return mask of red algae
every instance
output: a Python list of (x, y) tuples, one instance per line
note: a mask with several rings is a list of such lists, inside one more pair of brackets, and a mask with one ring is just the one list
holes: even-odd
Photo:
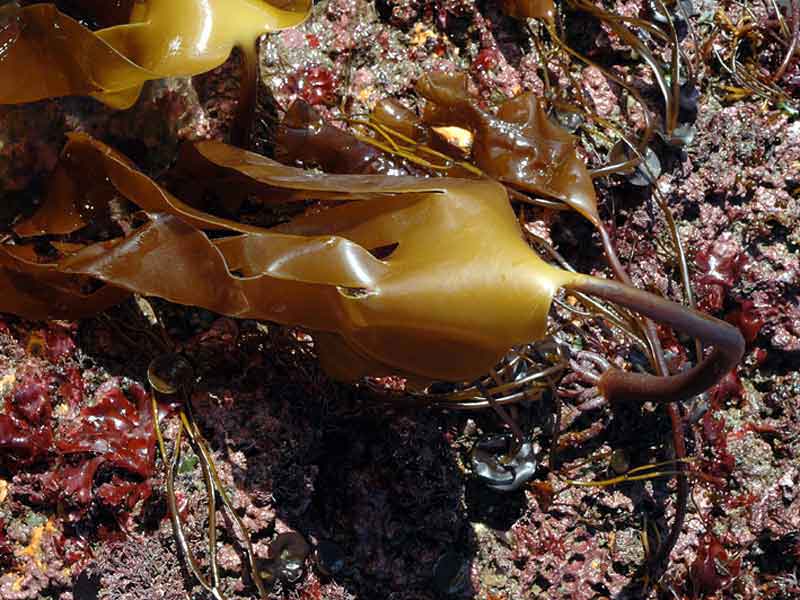
[(761, 310), (755, 306), (754, 302), (750, 300), (745, 300), (736, 308), (727, 314), (725, 318), (729, 322), (737, 326), (745, 338), (746, 342), (751, 343), (755, 341), (765, 322), (764, 316)]
[(691, 568), (691, 582), (694, 589), (693, 597), (699, 598), (724, 589), (740, 574), (741, 558), (734, 559), (730, 557), (728, 552), (718, 538), (713, 533), (707, 533), (702, 539), (695, 558)]
[(52, 408), (46, 382), (27, 379), (17, 385), (0, 416), (0, 463), (10, 469), (15, 470), (23, 466), (30, 465), (42, 460), (50, 454), (53, 435), (50, 420)]
[(318, 66), (305, 66), (288, 77), (287, 86), (289, 93), (313, 106), (323, 105), (332, 106), (336, 103), (337, 97), (335, 92), (336, 82), (333, 73), (325, 67), (317, 65)]
[(93, 501), (93, 483), (98, 468), (103, 462), (102, 457), (96, 457), (74, 465), (64, 465), (56, 469), (46, 481), (44, 486), (47, 494), (67, 502), (72, 506), (87, 506)]
[[(111, 380), (97, 390), (94, 404), (83, 408), (76, 423), (69, 429), (60, 433), (56, 446), (64, 461), (53, 473), (48, 482), (50, 490), (61, 499), (78, 506), (87, 506), (95, 497), (94, 482), (99, 468), (116, 469), (141, 480), (133, 482), (125, 480), (115, 475), (110, 481), (101, 485), (96, 493), (108, 505), (127, 511), (140, 499), (146, 498), (150, 492), (149, 485), (139, 485), (153, 474), (155, 455), (155, 433), (150, 416), (149, 397), (139, 385), (130, 386), (129, 393), (133, 401), (126, 396), (120, 388), (118, 382)], [(72, 457), (85, 457), (76, 464), (71, 464)]]
[(701, 308), (711, 312), (716, 312), (723, 308), (727, 292), (739, 278), (740, 274), (748, 259), (734, 238), (724, 234), (696, 254), (695, 261), (698, 268), (696, 279), (699, 285), (699, 293), (701, 297)]
[(724, 421), (711, 410), (704, 415), (702, 421), (702, 428), (703, 434), (710, 446), (712, 458), (704, 466), (703, 472), (712, 477), (719, 483), (723, 482), (733, 471), (736, 465), (736, 458), (728, 451), (727, 430)]
[(80, 370), (76, 367), (72, 366), (66, 370), (64, 379), (58, 389), (58, 396), (71, 408), (77, 407), (83, 399), (84, 395), (84, 384)]
[(723, 402), (744, 397), (745, 391), (742, 385), (740, 377), (735, 370), (725, 375), (722, 379), (711, 391), (711, 402), (713, 407), (719, 407), (723, 405)]
[(696, 256), (696, 262), (698, 267), (703, 274), (700, 278), (701, 283), (731, 287), (738, 277), (745, 260), (740, 248), (729, 236), (723, 236), (710, 245), (706, 250), (699, 252)]
[(75, 453), (93, 453), (103, 457), (106, 463), (144, 477), (152, 475), (155, 454), (154, 450), (155, 436), (149, 408), (149, 397), (141, 386), (133, 385), (128, 390), (133, 402), (121, 390), (118, 383), (112, 380), (100, 387), (95, 396), (95, 403), (81, 410), (80, 420), (74, 428), (60, 436), (57, 449), (64, 455)]
[[(138, 500), (146, 498), (150, 492), (149, 478), (153, 475), (155, 436), (149, 411), (149, 397), (139, 385), (129, 387), (130, 399), (124, 394), (115, 380), (108, 381), (97, 390), (94, 403), (81, 409), (75, 421), (64, 426), (55, 435), (51, 423), (53, 410), (47, 382), (24, 380), (15, 389), (4, 414), (0, 414), (0, 447), (3, 451), (3, 465), (14, 471), (35, 463), (45, 463), (49, 470), (41, 476), (42, 499), (65, 502), (72, 507), (87, 507), (98, 497), (107, 505), (121, 511), (130, 510)], [(60, 394), (70, 406), (76, 406), (82, 399), (82, 385), (78, 371), (73, 369), (59, 388)], [(101, 468), (125, 474), (128, 480), (115, 475), (95, 491), (96, 476)]]

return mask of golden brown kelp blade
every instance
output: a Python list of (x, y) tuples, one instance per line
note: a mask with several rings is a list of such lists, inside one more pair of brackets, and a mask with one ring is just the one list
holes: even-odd
[(21, 237), (31, 237), (43, 235), (65, 235), (73, 233), (84, 227), (86, 222), (81, 215), (76, 202), (79, 192), (76, 181), (62, 158), (51, 177), (42, 203), (38, 210), (29, 218), (17, 224), (14, 228), (14, 232)]
[[(563, 202), (592, 222), (599, 232), (605, 253), (615, 276), (622, 282), (630, 284), (630, 280), (617, 255), (609, 233), (599, 217), (593, 183), (585, 164), (576, 154), (574, 137), (551, 121), (533, 94), (522, 94), (501, 104), (495, 116), (480, 110), (467, 91), (467, 81), (465, 75), (433, 74), (420, 80), (417, 87), (419, 93), (428, 100), (423, 119), (429, 125), (454, 125), (470, 129), (475, 136), (470, 157), (473, 163), (486, 173), (496, 178), (515, 190)], [(657, 368), (663, 363), (660, 345), (653, 325), (644, 320), (642, 326)]]
[(425, 175), (460, 177), (483, 177), (479, 169), (428, 146), (432, 134), (413, 112), (390, 99), (385, 99), (377, 103), (368, 120), (348, 119), (351, 124), (371, 131), (372, 135), (357, 131), (349, 132), (325, 122), (319, 113), (305, 101), (297, 100), (291, 105), (277, 131), (275, 142), (275, 156), (282, 162), (308, 168), (319, 168), (328, 173), (340, 174)]
[(505, 102), (499, 107), (497, 117), (481, 110), (468, 92), (466, 76), (440, 73), (426, 75), (417, 84), (417, 92), (428, 100), (422, 120), (429, 126), (457, 126), (471, 131), (474, 136), (470, 160), (485, 173), (520, 191), (564, 202), (595, 223), (599, 223), (593, 184), (584, 163), (576, 154), (574, 137), (550, 121), (534, 95), (526, 93)]
[[(205, 307), (226, 315), (265, 319), (325, 332), (317, 341), (331, 371), (342, 378), (370, 374), (407, 373), (432, 379), (462, 380), (476, 377), (491, 367), (510, 346), (543, 336), (551, 298), (560, 285), (575, 277), (544, 264), (524, 243), (503, 187), (490, 181), (373, 176), (327, 176), (307, 173), (221, 143), (198, 143), (195, 158), (263, 187), (267, 194), (285, 193), (304, 198), (356, 199), (273, 230), (244, 225), (199, 211), (171, 196), (112, 150), (84, 136), (73, 136), (63, 155), (76, 179), (93, 168), (123, 197), (151, 213), (151, 221), (126, 238), (88, 246), (59, 262), (60, 272), (87, 275), (129, 291), (158, 296), (177, 302)], [(239, 236), (211, 241), (201, 230), (226, 230)], [(370, 251), (387, 246), (395, 248), (387, 260), (378, 260)]]
[(58, 3), (60, 8), (80, 20), (86, 19), (92, 28), (98, 29), (126, 23), (130, 17), (133, 6), (137, 0), (60, 0)]
[[(224, 63), (234, 46), (242, 48), (250, 61), (254, 62), (255, 40), (263, 33), (297, 25), (307, 16), (310, 3), (294, 3), (285, 10), (262, 1), (234, 0), (148, 0), (133, 4), (128, 22), (92, 32), (73, 19), (61, 13), (51, 4), (38, 4), (22, 8), (6, 7), (2, 12), (0, 55), (0, 104), (15, 104), (68, 95), (92, 95), (115, 108), (128, 108), (136, 99), (144, 81), (170, 76), (186, 76), (204, 72)], [(103, 10), (101, 16), (111, 16)]]
[[(318, 167), (329, 173), (379, 173), (399, 174), (413, 169), (435, 175), (462, 177), (491, 176), (517, 190), (551, 201), (560, 201), (578, 211), (600, 228), (594, 189), (588, 170), (575, 152), (575, 138), (550, 121), (534, 95), (524, 94), (502, 103), (496, 117), (480, 109), (467, 90), (467, 81), (465, 75), (436, 74), (420, 79), (416, 90), (428, 100), (422, 119), (395, 101), (385, 100), (377, 104), (368, 121), (355, 121), (359, 125), (371, 127), (373, 135), (357, 137), (328, 124), (305, 102), (295, 102), (289, 109), (276, 138), (276, 156), (285, 162)], [(447, 146), (439, 136), (442, 127), (452, 127), (468, 130), (473, 136), (471, 147), (467, 149), (468, 162), (464, 161), (463, 149)], [(433, 148), (437, 141), (444, 146)]]
[(427, 137), (427, 133), (416, 114), (411, 110), (392, 98), (384, 98), (376, 104), (369, 118), (376, 123), (402, 135), (410, 140), (417, 141), (422, 141)]
[[(314, 334), (322, 363), (333, 377), (351, 380), (367, 375), (401, 374), (429, 380), (469, 381), (489, 370), (511, 346), (542, 338), (553, 294), (562, 286), (604, 297), (710, 341), (716, 348), (709, 358), (688, 374), (669, 378), (654, 378), (609, 371), (600, 384), (610, 397), (628, 398), (640, 393), (657, 402), (678, 399), (711, 385), (742, 356), (741, 336), (729, 325), (626, 286), (556, 269), (543, 261), (525, 244), (502, 185), (486, 180), (396, 178), (381, 176), (322, 176), (304, 172), (224, 144), (199, 143), (194, 160), (203, 159), (223, 170), (239, 173), (271, 194), (282, 188), (310, 199), (323, 194), (339, 200), (360, 197), (271, 230), (243, 225), (199, 211), (174, 198), (111, 149), (85, 136), (72, 136), (64, 155), (76, 180), (90, 172), (103, 174), (96, 202), (121, 195), (150, 213), (150, 221), (124, 238), (87, 246), (42, 269), (62, 277), (68, 274), (89, 276), (117, 288), (206, 308), (230, 316), (262, 319), (308, 328)], [(3, 246), (6, 256), (36, 256), (30, 246)], [(202, 230), (227, 231), (234, 235), (212, 240)]]
[[(35, 263), (34, 256), (24, 250), (0, 245), (0, 312), (10, 313), (34, 320), (78, 318), (93, 315), (122, 301), (129, 295), (126, 291), (110, 286), (98, 286), (85, 278), (59, 272), (56, 265)], [(87, 291), (93, 287), (95, 291)]]
[(0, 104), (13, 104), (31, 102), (47, 98), (74, 95), (89, 95), (107, 91), (115, 91), (131, 87), (132, 82), (158, 78), (158, 75), (134, 64), (107, 43), (73, 19), (59, 12), (54, 5), (38, 4), (19, 9), (11, 6), (2, 9), (2, 43), (0, 47)]
[[(233, 146), (214, 142), (200, 142), (190, 146), (183, 146), (177, 167), (177, 174), (180, 179), (190, 179), (204, 186), (220, 189), (224, 186), (237, 185), (256, 195), (260, 201), (272, 203), (313, 199), (318, 200), (346, 200), (374, 198), (384, 194), (393, 194), (407, 192), (445, 192), (446, 184), (434, 179), (426, 179), (410, 176), (392, 176), (368, 174), (340, 174), (334, 175), (315, 173), (298, 168), (290, 167), (260, 155), (244, 151)], [(327, 153), (333, 149), (325, 144), (320, 146)]]
[(378, 174), (399, 175), (410, 174), (410, 166), (402, 158), (385, 153), (373, 145), (359, 140), (350, 133), (326, 123), (315, 109), (301, 98), (293, 102), (279, 125), (275, 140), (275, 155), (278, 160), (286, 164), (309, 167), (318, 167), (327, 173), (342, 174)]
[[(714, 347), (714, 352), (690, 373), (657, 379), (610, 370), (600, 383), (610, 399), (633, 399), (637, 395), (658, 401), (675, 401), (709, 387), (741, 358), (743, 346), (741, 335), (730, 325), (625, 285), (558, 270), (547, 265), (522, 241), (518, 224), (502, 187), (489, 181), (370, 176), (325, 176), (292, 169), (243, 150), (215, 142), (201, 142), (195, 148), (199, 171), (213, 172), (212, 164), (242, 176), (272, 193), (281, 187), (310, 199), (323, 194), (332, 199), (367, 198), (339, 204), (268, 231), (215, 242), (227, 261), (226, 267), (254, 276), (259, 273), (279, 278), (282, 283), (326, 284), (325, 292), (338, 282), (325, 322), (311, 323), (301, 313), (318, 301), (308, 295), (296, 300), (300, 309), (296, 322), (314, 329), (320, 356), (328, 372), (345, 380), (367, 375), (397, 373), (431, 379), (464, 380), (488, 370), (510, 346), (542, 337), (553, 293), (561, 286), (590, 292), (705, 339)], [(371, 256), (377, 249), (392, 248), (384, 261)], [(260, 304), (262, 317), (287, 322), (279, 315), (264, 316), (264, 304)], [(320, 314), (323, 305), (312, 308)], [(281, 262), (281, 273), (273, 266)]]
[(503, 12), (510, 16), (520, 18), (529, 18), (544, 19), (548, 21), (553, 21), (555, 14), (555, 7), (552, 0), (502, 0)]

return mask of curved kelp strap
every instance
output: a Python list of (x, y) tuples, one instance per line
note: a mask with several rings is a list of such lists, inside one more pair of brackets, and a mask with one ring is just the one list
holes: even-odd
[(613, 281), (590, 277), (584, 277), (565, 285), (567, 289), (583, 292), (618, 304), (702, 340), (714, 349), (696, 367), (676, 375), (660, 377), (611, 369), (601, 377), (598, 388), (609, 401), (632, 402), (674, 402), (688, 399), (707, 390), (738, 364), (744, 354), (744, 340), (738, 329), (728, 323), (646, 292)]

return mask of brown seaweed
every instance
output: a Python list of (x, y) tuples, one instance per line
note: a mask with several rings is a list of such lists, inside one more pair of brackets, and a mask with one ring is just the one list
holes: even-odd
[[(358, 173), (365, 172), (396, 173), (402, 168), (419, 167), (429, 174), (462, 177), (491, 177), (519, 192), (514, 198), (532, 197), (552, 208), (571, 206), (599, 227), (600, 223), (592, 180), (582, 160), (577, 156), (574, 137), (550, 121), (538, 99), (533, 94), (524, 94), (502, 103), (496, 116), (481, 109), (468, 91), (466, 75), (437, 73), (424, 77), (417, 83), (417, 92), (428, 100), (422, 118), (390, 98), (379, 102), (367, 121), (351, 120), (354, 125), (370, 127), (373, 135), (351, 134), (326, 123), (313, 108), (302, 102), (295, 102), (289, 109), (276, 137), (276, 157), (285, 162), (319, 167), (330, 173)], [(467, 133), (468, 143), (454, 146), (452, 133)]]
[(85, 277), (79, 277), (61, 272), (53, 265), (38, 263), (27, 245), (22, 247), (0, 245), (0, 288), (4, 291), (0, 296), (0, 311), (24, 316), (33, 319), (55, 319), (80, 318), (93, 315), (122, 301), (128, 296), (127, 292), (112, 286), (95, 286)]
[(345, 131), (326, 122), (316, 110), (305, 101), (299, 99), (292, 103), (278, 128), (275, 141), (275, 154), (278, 161), (298, 166), (321, 168), (324, 172), (336, 174), (373, 174), (394, 175), (411, 174), (440, 176), (444, 174), (454, 177), (480, 177), (485, 174), (465, 161), (463, 156), (453, 156), (453, 147), (443, 146), (441, 151), (427, 145), (428, 140), (435, 144), (437, 131), (425, 126), (413, 112), (391, 99), (385, 99), (377, 103), (368, 120), (346, 119), (349, 123), (360, 128), (366, 128), (376, 135), (370, 135), (357, 131)]
[[(367, 375), (401, 374), (420, 380), (468, 381), (489, 370), (511, 346), (544, 337), (547, 315), (553, 296), (561, 286), (604, 298), (703, 338), (715, 347), (710, 357), (690, 371), (671, 377), (655, 377), (608, 370), (599, 384), (609, 399), (672, 401), (697, 393), (721, 377), (741, 356), (743, 342), (735, 327), (628, 286), (557, 269), (543, 261), (524, 241), (503, 187), (489, 180), (312, 174), (221, 143), (201, 142), (181, 162), (208, 176), (244, 180), (270, 200), (283, 193), (294, 199), (324, 199), (334, 203), (325, 211), (296, 218), (286, 225), (265, 229), (214, 216), (176, 199), (107, 146), (85, 136), (73, 135), (64, 153), (78, 179), (86, 174), (81, 162), (101, 170), (115, 192), (146, 210), (150, 221), (126, 237), (86, 246), (49, 266), (59, 274), (87, 275), (114, 287), (205, 308), (230, 316), (263, 319), (306, 328), (313, 333), (322, 365), (336, 378), (352, 381)], [(206, 231), (229, 234), (211, 240)]]
[(576, 154), (574, 137), (551, 122), (536, 96), (526, 92), (499, 105), (496, 116), (480, 109), (468, 91), (466, 75), (437, 73), (425, 76), (417, 83), (417, 92), (428, 100), (422, 119), (428, 126), (455, 126), (467, 129), (475, 136), (472, 146), (471, 162), (485, 173), (521, 192), (563, 202), (579, 212), (595, 224), (599, 223), (594, 188), (586, 166)]
[[(278, 127), (275, 140), (275, 155), (280, 162), (292, 165), (310, 167), (315, 166), (328, 173), (341, 174), (373, 174), (396, 175), (413, 174), (411, 166), (400, 157), (393, 156), (343, 130), (328, 124), (311, 105), (301, 98), (292, 103)], [(396, 116), (396, 111), (388, 114)]]
[[(165, 77), (195, 75), (212, 69), (225, 61), (235, 46), (241, 49), (251, 70), (255, 69), (255, 42), (264, 33), (299, 24), (307, 15), (310, 3), (302, 1), (281, 8), (265, 2), (211, 0), (201, 3), (194, 0), (148, 0), (134, 3), (126, 21), (94, 32), (62, 13), (52, 4), (37, 4), (21, 8), (7, 5), (1, 12), (3, 42), (0, 46), (0, 104), (16, 104), (69, 95), (90, 95), (115, 108), (127, 108), (137, 100), (144, 82)], [(114, 23), (123, 7), (111, 12), (100, 5), (101, 21)], [(97, 2), (81, 2), (82, 7), (91, 11)], [(255, 82), (248, 79), (244, 84), (252, 88)]]
[(510, 16), (520, 18), (528, 18), (543, 19), (547, 21), (553, 21), (555, 14), (555, 7), (552, 0), (502, 0), (502, 5), (504, 13)]
[[(62, 11), (83, 22), (87, 22), (93, 30), (118, 25), (128, 22), (135, 0), (60, 0), (56, 3)], [(32, 4), (36, 2), (26, 2), (23, 4)]]

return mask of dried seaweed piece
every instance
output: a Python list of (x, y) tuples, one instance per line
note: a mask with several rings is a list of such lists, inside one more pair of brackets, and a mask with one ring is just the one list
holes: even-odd
[[(205, 72), (223, 63), (235, 46), (241, 48), (251, 69), (255, 68), (255, 43), (260, 34), (297, 25), (306, 17), (310, 3), (299, 1), (282, 9), (264, 1), (182, 0), (149, 0), (134, 3), (127, 22), (93, 32), (48, 4), (38, 4), (22, 8), (7, 7), (2, 11), (4, 44), (0, 45), (0, 104), (15, 104), (68, 95), (91, 95), (115, 108), (127, 108), (135, 102), (145, 81), (171, 76), (186, 76)], [(245, 81), (250, 88), (256, 82)]]
[(564, 130), (551, 122), (534, 95), (526, 93), (504, 102), (494, 116), (480, 109), (468, 92), (466, 76), (440, 73), (426, 75), (417, 83), (417, 92), (428, 100), (422, 119), (428, 126), (455, 126), (467, 129), (473, 133), (471, 160), (482, 171), (517, 190), (564, 202), (598, 226), (600, 222), (596, 206), (596, 198), (592, 182), (584, 163), (576, 155), (574, 138)]

